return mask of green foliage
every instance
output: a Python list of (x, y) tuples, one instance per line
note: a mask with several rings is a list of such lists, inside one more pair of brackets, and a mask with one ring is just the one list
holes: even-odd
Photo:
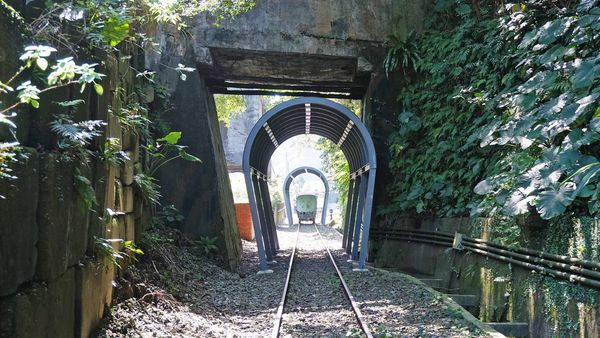
[[(589, 311), (597, 306), (597, 290), (566, 281), (543, 275), (532, 274), (528, 280), (528, 292), (542, 293), (544, 314), (551, 324), (549, 335), (560, 337), (570, 337), (579, 335), (580, 326), (578, 313), (569, 313), (569, 305), (576, 306), (582, 311)], [(565, 214), (550, 220), (550, 226), (539, 236), (543, 238), (543, 251), (597, 262), (600, 258), (599, 248), (597, 244), (600, 240), (600, 228), (592, 218), (586, 217), (579, 219), (574, 218), (572, 214)]]
[(47, 1), (45, 10), (35, 22), (35, 27), (43, 27), (35, 34), (40, 38), (56, 42), (62, 42), (81, 39), (81, 35), (94, 47), (113, 49), (125, 41), (136, 42), (141, 45), (152, 43), (143, 30), (149, 24), (173, 24), (179, 29), (186, 27), (185, 21), (202, 12), (214, 15), (216, 25), (223, 20), (232, 18), (251, 9), (254, 5), (254, 0), (194, 0), (190, 1), (178, 0), (110, 0), (106, 1), (90, 0), (73, 0), (71, 1), (57, 2)]
[(409, 70), (413, 72), (418, 71), (418, 66), (421, 61), (418, 46), (415, 40), (415, 34), (411, 32), (407, 38), (403, 39), (397, 35), (390, 35), (388, 43), (391, 45), (384, 60), (384, 69), (389, 77), (389, 73), (399, 69), (405, 76)]
[(132, 133), (137, 136), (141, 137), (143, 139), (149, 139), (150, 135), (149, 127), (150, 121), (148, 118), (148, 109), (144, 107), (138, 102), (133, 102), (116, 111), (111, 110), (112, 114), (117, 117), (123, 129)]
[(197, 245), (201, 248), (202, 252), (206, 255), (208, 255), (218, 250), (218, 246), (216, 244), (218, 240), (218, 237), (206, 237), (202, 236), (199, 240), (195, 241)]
[(597, 51), (600, 47), (600, 8), (596, 7), (587, 10), (583, 1), (581, 6), (574, 8), (566, 8), (561, 12), (525, 10), (520, 17), (505, 18), (500, 24), (507, 29), (513, 29), (511, 36), (518, 44), (515, 50), (520, 59), (513, 72), (520, 75), (522, 80), (505, 89), (495, 104), (500, 113), (484, 127), (484, 132), (475, 134), (481, 145), (500, 148), (509, 156), (524, 159), (518, 163), (507, 163), (498, 173), (489, 176), (477, 186), (480, 194), (488, 196), (504, 196), (500, 200), (496, 197), (496, 204), (503, 207), (503, 211), (511, 215), (521, 214), (534, 207), (543, 219), (548, 219), (558, 216), (570, 208), (581, 213), (595, 214), (598, 210), (600, 193), (600, 180), (596, 175), (600, 170), (596, 155), (600, 149), (600, 132), (597, 128), (597, 111), (599, 104), (600, 90), (597, 85), (600, 77), (600, 66)]
[(178, 145), (179, 140), (182, 136), (182, 132), (171, 132), (163, 137), (156, 140), (153, 144), (149, 144), (144, 147), (150, 159), (148, 165), (148, 175), (152, 176), (159, 168), (168, 163), (179, 158), (187, 161), (201, 163), (200, 159), (186, 152), (186, 146)]
[(122, 151), (121, 148), (120, 139), (116, 138), (107, 138), (107, 139), (103, 147), (101, 147), (100, 151), (102, 159), (104, 162), (117, 167), (124, 165), (126, 161), (130, 159), (126, 152)]
[(87, 164), (90, 160), (94, 153), (89, 148), (91, 141), (96, 137), (101, 135), (103, 130), (99, 129), (107, 124), (103, 121), (99, 120), (89, 120), (78, 122), (74, 122), (69, 115), (57, 115), (50, 125), (51, 130), (59, 136), (58, 147), (61, 151), (62, 159), (66, 161), (75, 161), (82, 164)]
[(104, 238), (94, 237), (95, 248), (97, 253), (102, 257), (107, 257), (116, 267), (121, 268), (119, 262), (125, 258), (124, 254), (120, 252), (114, 248), (112, 243), (122, 242), (122, 239), (108, 239)]
[[(8, 80), (0, 81), (0, 126), (6, 126), (14, 139), (10, 141), (0, 140), (0, 179), (15, 178), (10, 173), (9, 164), (14, 160), (19, 144), (15, 133), (17, 126), (11, 119), (17, 116), (16, 109), (23, 105), (29, 105), (35, 108), (39, 108), (39, 94), (63, 86), (78, 84), (84, 88), (86, 84), (93, 84), (99, 90), (95, 81), (99, 80), (103, 75), (95, 71), (95, 64), (86, 64), (78, 65), (69, 58), (59, 60), (50, 67), (50, 73), (46, 74), (50, 63), (48, 59), (57, 50), (51, 47), (40, 45), (33, 45), (25, 48), (24, 52), (19, 59), (24, 63)], [(35, 71), (42, 75), (45, 81), (41, 88), (29, 80), (21, 80), (27, 71)], [(16, 88), (12, 88), (13, 82), (22, 81)], [(13, 94), (16, 90), (16, 102), (10, 102), (14, 98)], [(64, 131), (60, 127), (58, 131)], [(75, 103), (64, 103), (67, 105)]]
[(160, 187), (157, 182), (157, 179), (153, 177), (143, 173), (139, 173), (134, 175), (134, 183), (141, 193), (144, 199), (156, 205), (160, 205), (160, 199), (162, 196), (159, 191)]
[[(496, 215), (491, 219), (488, 230), (489, 232), (488, 236), (491, 242), (511, 248), (525, 247), (527, 243), (524, 243), (524, 237), (521, 228), (515, 220), (515, 219), (504, 216)], [(483, 224), (480, 220), (476, 219), (472, 221), (471, 232), (471, 237), (478, 238), (483, 238)]]
[[(97, 253), (102, 257), (107, 257), (116, 267), (121, 268), (120, 261), (123, 261), (127, 256), (137, 262), (137, 256), (145, 254), (142, 250), (137, 247), (133, 241), (125, 241), (122, 239), (108, 239), (104, 238), (94, 237), (95, 247)], [(113, 243), (121, 243), (122, 241), (123, 249), (125, 251), (120, 251), (114, 248)]]
[(133, 260), (137, 261), (137, 256), (143, 255), (144, 253), (142, 250), (138, 248), (134, 242), (130, 240), (123, 242), (123, 247), (125, 251), (125, 254), (132, 258)]
[(146, 6), (154, 17), (156, 21), (170, 23), (180, 27), (185, 27), (184, 18), (192, 17), (202, 12), (207, 12), (212, 14), (215, 19), (217, 24), (226, 19), (230, 19), (251, 9), (255, 5), (255, 0), (193, 0), (189, 1), (179, 0), (142, 0), (141, 2)]
[(18, 146), (17, 148), (18, 143), (14, 142), (0, 142), (0, 179), (15, 179), (16, 177), (11, 174), (12, 170), (9, 165), (15, 161), (17, 156)]
[(168, 205), (159, 210), (155, 215), (152, 220), (152, 226), (157, 227), (163, 228), (166, 226), (176, 227), (184, 221), (184, 217), (174, 205)]
[(349, 185), (349, 179), (350, 171), (348, 162), (344, 154), (338, 146), (326, 138), (321, 138), (317, 141), (316, 148), (322, 151), (321, 160), (324, 170), (331, 175), (333, 184), (332, 187), (339, 192), (339, 204), (342, 209), (346, 204)]
[(102, 35), (104, 42), (108, 44), (113, 47), (117, 46), (117, 45), (128, 37), (130, 32), (130, 26), (128, 20), (124, 17), (112, 16), (104, 20), (102, 27)]
[(271, 203), (274, 209), (278, 206), (277, 205), (282, 203), (283, 201), (283, 199), (279, 190), (281, 189), (274, 189), (272, 195)]
[(93, 206), (97, 204), (96, 195), (95, 191), (90, 180), (82, 174), (79, 168), (76, 168), (74, 174), (75, 186), (78, 192), (82, 205), (82, 210), (92, 210)]
[(397, 130), (389, 139), (391, 157), (390, 169), (398, 174), (390, 191), (393, 202), (384, 212), (446, 216), (473, 214), (490, 214), (501, 213), (513, 216), (536, 210), (544, 219), (552, 218), (568, 210), (594, 214), (599, 208), (600, 185), (598, 159), (594, 156), (599, 152), (598, 107), (600, 68), (597, 52), (600, 40), (600, 9), (587, 0), (570, 7), (550, 6), (547, 0), (534, 0), (501, 6), (491, 2), (475, 7), (469, 1), (436, 1), (437, 16), (429, 30), (416, 40), (418, 50), (413, 52), (421, 57), (413, 68), (419, 73), (400, 77), (402, 89), (398, 96), (404, 108), (398, 113)]
[(215, 94), (214, 98), (219, 122), (223, 123), (227, 127), (229, 127), (231, 119), (246, 111), (247, 107), (243, 95), (233, 95)]

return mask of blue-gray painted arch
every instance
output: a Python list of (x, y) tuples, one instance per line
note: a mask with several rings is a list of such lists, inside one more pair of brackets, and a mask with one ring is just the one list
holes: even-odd
[[(359, 248), (359, 240), (362, 244), (359, 261), (359, 268), (364, 269), (372, 209), (372, 199), (374, 191), (375, 175), (377, 165), (375, 147), (367, 129), (358, 116), (341, 104), (324, 98), (304, 97), (290, 100), (277, 105), (262, 116), (251, 130), (245, 145), (242, 162), (252, 215), (253, 225), (256, 236), (260, 269), (267, 270), (266, 251), (275, 253), (278, 243), (272, 244), (268, 233), (274, 231), (273, 211), (258, 213), (259, 202), (270, 198), (267, 184), (263, 184), (265, 189), (254, 190), (258, 181), (267, 179), (269, 161), (277, 147), (291, 137), (307, 133), (322, 136), (339, 145), (349, 163), (351, 175), (350, 180), (363, 179), (366, 183), (366, 191), (361, 199), (353, 199), (347, 207), (360, 216), (351, 218), (353, 222), (346, 222), (344, 226), (353, 229), (353, 233), (361, 232), (361, 237), (350, 238), (346, 243), (353, 246), (354, 252)], [(346, 137), (341, 140), (345, 130)]]
[(287, 216), (289, 225), (292, 226), (293, 224), (293, 215), (290, 196), (289, 192), (291, 184), (296, 177), (303, 174), (312, 174), (319, 177), (323, 182), (325, 191), (324, 196), (322, 213), (321, 222), (322, 226), (326, 224), (327, 210), (330, 188), (328, 183), (327, 178), (324, 173), (317, 169), (313, 167), (304, 166), (295, 169), (290, 172), (285, 179), (283, 185), (283, 193), (286, 211)]

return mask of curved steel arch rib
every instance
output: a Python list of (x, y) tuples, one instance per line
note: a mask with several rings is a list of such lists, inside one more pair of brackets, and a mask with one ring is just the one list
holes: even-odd
[[(242, 166), (249, 198), (258, 251), (260, 271), (269, 272), (267, 262), (272, 261), (279, 248), (267, 181), (267, 175), (270, 158), (278, 146), (291, 137), (303, 134), (314, 134), (327, 138), (339, 146), (349, 162), (350, 172), (350, 187), (344, 226), (344, 236), (342, 245), (354, 260), (358, 260), (360, 269), (364, 269), (365, 265), (372, 208), (376, 168), (376, 155), (374, 145), (366, 127), (358, 117), (343, 105), (323, 98), (303, 97), (281, 103), (264, 114), (252, 128), (245, 145)], [(360, 257), (358, 250), (361, 246)]]
[(304, 166), (295, 169), (290, 172), (287, 176), (284, 181), (283, 187), (283, 191), (287, 217), (290, 226), (294, 225), (293, 224), (293, 217), (289, 191), (291, 184), (296, 177), (302, 174), (312, 174), (318, 176), (322, 181), (324, 185), (325, 190), (322, 213), (321, 222), (322, 226), (326, 224), (327, 209), (329, 192), (329, 187), (327, 179), (325, 175), (319, 170), (312, 167)]

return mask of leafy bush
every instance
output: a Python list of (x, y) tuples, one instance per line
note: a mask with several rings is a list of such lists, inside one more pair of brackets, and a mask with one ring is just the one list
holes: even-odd
[(218, 240), (218, 237), (209, 237), (202, 236), (199, 240), (195, 241), (205, 255), (208, 255), (218, 250), (218, 246), (216, 244)]
[[(102, 95), (103, 89), (97, 82), (105, 75), (95, 72), (95, 64), (77, 64), (70, 58), (64, 58), (51, 65), (49, 59), (57, 50), (51, 47), (40, 45), (33, 45), (25, 48), (24, 53), (19, 57), (23, 64), (8, 80), (0, 80), (0, 126), (6, 126), (13, 140), (0, 140), (0, 179), (14, 178), (10, 173), (9, 164), (13, 162), (19, 149), (19, 143), (16, 136), (16, 130), (17, 126), (11, 119), (17, 116), (16, 110), (23, 105), (29, 105), (35, 108), (39, 108), (39, 94), (50, 91), (59, 87), (77, 84), (81, 86), (82, 92), (88, 84), (93, 86), (98, 95)], [(30, 80), (22, 79), (28, 71), (36, 71), (43, 76), (43, 83), (41, 88)], [(72, 134), (78, 127), (76, 126), (68, 130), (61, 125), (53, 125), (54, 131), (62, 132), (64, 137), (75, 136), (86, 136), (82, 134)], [(73, 105), (78, 102), (71, 101), (61, 104), (66, 105)], [(13, 82), (21, 81), (15, 89)], [(85, 138), (76, 140), (78, 142), (87, 141)], [(95, 128), (96, 124), (89, 126)]]
[(417, 51), (405, 51), (421, 56), (415, 67), (419, 73), (403, 76), (401, 92), (398, 97), (405, 109), (398, 114), (397, 131), (390, 136), (391, 169), (398, 173), (390, 192), (394, 202), (382, 211), (415, 214), (427, 213), (442, 216), (497, 213), (516, 215), (535, 210), (544, 218), (552, 218), (570, 209), (593, 214), (599, 210), (600, 181), (596, 175), (600, 170), (596, 156), (600, 149), (599, 110), (598, 106), (600, 69), (600, 59), (597, 54), (600, 38), (600, 9), (596, 5), (597, 1), (585, 0), (576, 5), (560, 6), (545, 0), (523, 1), (519, 3), (448, 1), (436, 1), (437, 16), (429, 30), (416, 40)]

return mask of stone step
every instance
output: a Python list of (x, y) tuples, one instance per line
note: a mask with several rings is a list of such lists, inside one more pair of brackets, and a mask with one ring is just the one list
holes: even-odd
[(529, 337), (529, 328), (528, 323), (522, 322), (486, 322), (485, 324), (489, 325), (492, 328), (508, 337), (527, 338)]
[(420, 281), (432, 288), (438, 290), (443, 288), (443, 281), (442, 279), (426, 278), (420, 278)]
[(447, 294), (447, 296), (454, 300), (458, 304), (463, 307), (475, 307), (479, 305), (479, 299), (476, 295), (460, 294)]

